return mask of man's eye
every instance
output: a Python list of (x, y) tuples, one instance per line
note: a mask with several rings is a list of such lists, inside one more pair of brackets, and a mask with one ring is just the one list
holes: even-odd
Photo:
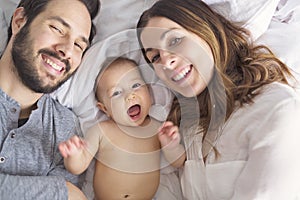
[(84, 49), (80, 44), (76, 43), (75, 44), (76, 48), (77, 47), (82, 51), (84, 51)]
[(133, 84), (132, 88), (136, 89), (137, 88), (141, 87), (141, 84), (140, 83), (137, 83)]
[(63, 31), (57, 27), (52, 25), (50, 25), (51, 28), (60, 34), (63, 34)]
[(178, 44), (182, 41), (182, 37), (178, 38), (180, 37), (175, 37), (177, 38), (172, 39), (169, 44), (169, 46), (174, 46)]

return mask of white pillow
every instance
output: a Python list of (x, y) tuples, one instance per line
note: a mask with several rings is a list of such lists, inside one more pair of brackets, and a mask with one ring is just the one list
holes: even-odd
[(231, 21), (240, 23), (246, 28), (251, 31), (254, 40), (258, 38), (262, 34), (265, 32), (269, 25), (273, 15), (280, 0), (202, 0), (205, 2), (211, 7)]
[(0, 3), (0, 7), (3, 13), (4, 19), (5, 20), (5, 24), (9, 24), (10, 22), (11, 17), (14, 10), (17, 6), (20, 0), (1, 0)]
[(300, 64), (299, 54), (300, 50), (300, 37), (299, 39), (300, 31), (300, 0), (283, 0), (279, 4), (271, 22), (270, 25), (264, 34), (261, 35), (256, 42), (259, 44), (263, 44), (269, 46), (276, 55), (294, 71), (298, 79), (300, 80)]
[(95, 41), (101, 41), (107, 38), (112, 35), (124, 30), (128, 29), (135, 28), (140, 15), (146, 9), (150, 7), (153, 3), (158, 0), (121, 0), (123, 1), (117, 0), (100, 0), (101, 4), (100, 12), (98, 16), (96, 17), (94, 21), (98, 29), (98, 33), (95, 38)]
[(2, 9), (0, 7), (0, 55), (2, 55), (4, 49), (6, 44), (7, 38), (7, 25), (4, 17), (4, 13)]
[[(267, 28), (278, 4), (280, 0), (253, 0), (249, 1), (225, 0), (202, 0), (205, 2), (218, 12), (233, 21), (242, 23), (247, 28), (252, 31), (253, 36), (255, 39), (261, 35)], [(95, 41), (100, 41), (120, 31), (135, 27), (141, 13), (158, 0), (126, 0), (122, 1), (116, 0), (101, 0), (101, 8), (100, 13), (94, 21), (99, 31), (95, 38)]]
[(0, 54), (1, 56), (6, 45), (7, 39), (7, 31), (8, 25), (10, 22), (11, 17), (14, 9), (15, 9), (17, 5), (19, 0), (1, 0), (0, 3)]

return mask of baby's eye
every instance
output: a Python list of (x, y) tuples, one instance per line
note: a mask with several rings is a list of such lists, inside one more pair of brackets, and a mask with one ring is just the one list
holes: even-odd
[(114, 91), (111, 96), (112, 97), (113, 97), (117, 96), (121, 94), (121, 91)]
[(137, 88), (141, 87), (141, 84), (140, 83), (137, 83), (133, 84), (132, 88), (136, 89)]
[(182, 41), (182, 37), (176, 37), (172, 39), (171, 39), (169, 43), (169, 46), (174, 46), (178, 44)]

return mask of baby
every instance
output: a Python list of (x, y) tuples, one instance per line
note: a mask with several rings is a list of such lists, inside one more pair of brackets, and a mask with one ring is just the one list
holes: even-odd
[(88, 130), (84, 139), (74, 136), (68, 140), (59, 145), (59, 149), (64, 159), (65, 167), (72, 173), (79, 174), (87, 169), (94, 156), (96, 160), (93, 185), (96, 199), (145, 199), (149, 200), (153, 198), (159, 185), (160, 175), (160, 152), (161, 146), (167, 149), (165, 153), (167, 160), (171, 160), (175, 163), (185, 158), (184, 154), (182, 157), (183, 147), (179, 144), (180, 138), (178, 128), (169, 122), (162, 124), (148, 115), (152, 103), (152, 99), (148, 88), (143, 79), (135, 62), (126, 58), (119, 57), (112, 62), (99, 75), (96, 90), (97, 107), (109, 117), (109, 120), (98, 123)]

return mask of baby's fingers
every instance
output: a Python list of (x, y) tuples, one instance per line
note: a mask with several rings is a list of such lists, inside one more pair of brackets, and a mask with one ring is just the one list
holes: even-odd
[(71, 137), (69, 141), (71, 142), (67, 144), (71, 147), (71, 145), (74, 145), (78, 148), (83, 148), (81, 147), (85, 146), (85, 142), (80, 138), (78, 136), (75, 136)]
[(173, 123), (174, 122), (168, 121), (167, 121), (163, 123), (159, 130), (160, 131), (165, 131), (163, 130), (170, 128), (168, 127), (174, 126)]
[(63, 142), (59, 144), (58, 148), (61, 154), (64, 158), (68, 157), (69, 153), (69, 152), (65, 143), (66, 142)]

